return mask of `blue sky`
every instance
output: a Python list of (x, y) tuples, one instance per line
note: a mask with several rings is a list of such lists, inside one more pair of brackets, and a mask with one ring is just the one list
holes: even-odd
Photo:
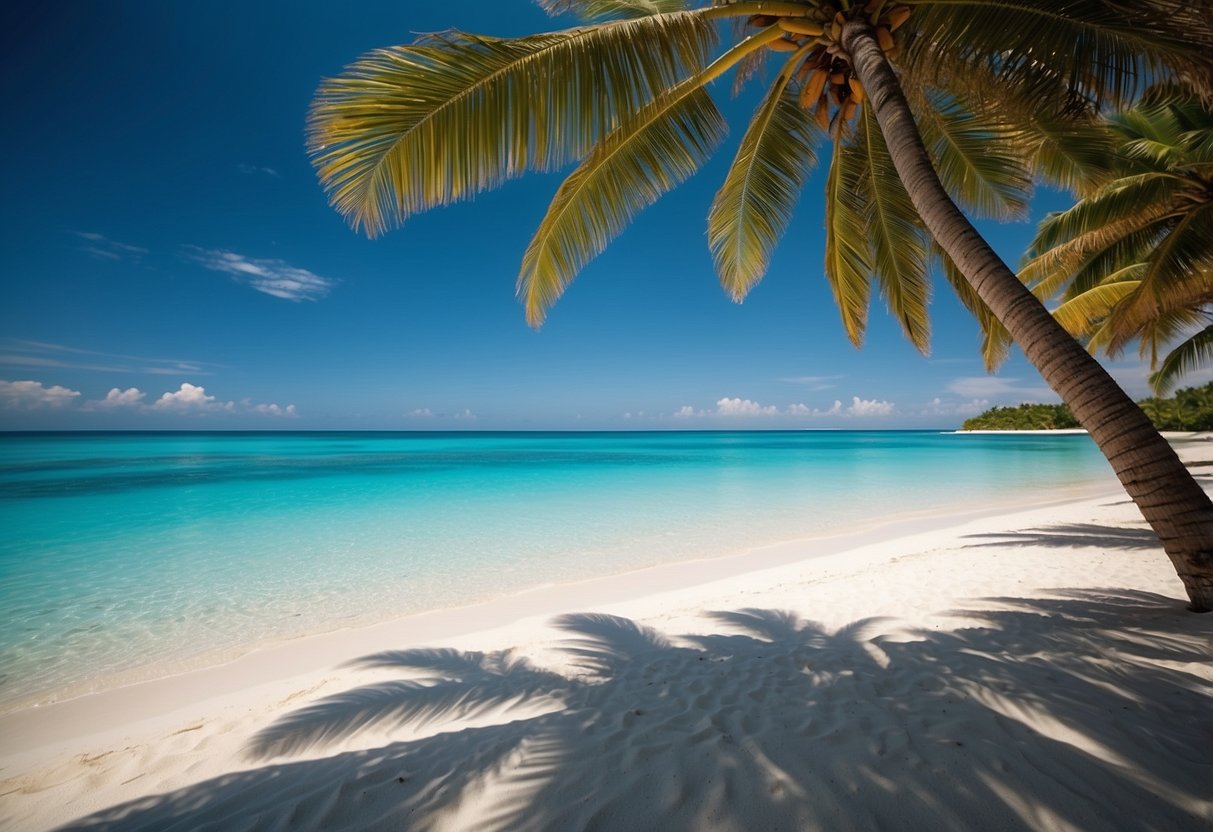
[[(730, 139), (696, 177), (651, 208), (579, 277), (538, 332), (529, 329), (513, 291), (519, 260), (561, 176), (530, 176), (460, 205), (428, 212), (373, 242), (351, 231), (326, 202), (304, 150), (306, 108), (319, 82), (372, 48), (411, 41), (416, 33), (455, 27), (489, 34), (516, 35), (574, 24), (550, 19), (525, 0), (474, 0), (452, 5), (415, 2), (181, 2), (113, 0), (109, 2), (7, 3), (0, 15), (0, 82), (6, 113), (0, 144), (8, 163), (0, 206), (0, 429), (630, 429), (951, 427), (990, 404), (1056, 400), (1018, 353), (994, 378), (981, 369), (977, 327), (942, 283), (934, 296), (932, 357), (924, 359), (905, 341), (877, 301), (862, 351), (847, 342), (823, 275), (822, 176), (812, 179), (768, 275), (743, 305), (732, 304), (716, 282), (706, 244), (705, 216), (755, 101), (729, 99), (728, 80), (715, 91), (732, 123)], [(1027, 224), (985, 227), (996, 248), (1013, 264), (1032, 233)], [(1145, 395), (1143, 368), (1123, 361), (1111, 369), (1133, 395)], [(1055, 196), (1038, 201), (1036, 215), (1065, 203)]]

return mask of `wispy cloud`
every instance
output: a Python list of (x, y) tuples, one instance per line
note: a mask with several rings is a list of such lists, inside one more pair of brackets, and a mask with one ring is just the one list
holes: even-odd
[(160, 375), (211, 375), (213, 365), (203, 362), (171, 358), (153, 358), (103, 352), (44, 342), (7, 338), (0, 341), (0, 366), (35, 368), (79, 369), (106, 372)]
[(823, 376), (800, 376), (779, 378), (778, 381), (786, 383), (804, 386), (808, 387), (812, 391), (818, 391), (830, 389), (836, 386), (835, 382), (845, 378), (845, 375), (827, 375)]
[(406, 415), (412, 418), (432, 418), (434, 415), (433, 411), (429, 408), (417, 408), (408, 412)]
[(277, 259), (254, 259), (231, 251), (204, 249), (193, 246), (186, 246), (188, 257), (208, 269), (228, 274), (237, 281), (265, 294), (292, 301), (315, 300), (327, 295), (338, 281), (320, 276)]
[(280, 178), (279, 172), (273, 168), (245, 163), (239, 163), (236, 168), (242, 173), (248, 175), (264, 175), (276, 178)]
[(948, 391), (963, 397), (973, 399), (983, 399), (998, 403), (1010, 400), (1039, 402), (1044, 401), (1056, 401), (1058, 396), (1042, 383), (1026, 383), (1017, 378), (1006, 378), (995, 376), (958, 377), (947, 385)]
[(73, 234), (85, 242), (80, 248), (98, 259), (113, 261), (124, 261), (139, 262), (149, 253), (149, 249), (124, 243), (110, 239), (99, 233), (88, 231), (74, 231)]
[(80, 392), (58, 385), (47, 387), (40, 382), (31, 380), (14, 381), (0, 380), (0, 408), (17, 410), (49, 408), (60, 408), (71, 403), (80, 396)]
[(990, 407), (989, 399), (973, 399), (961, 402), (953, 401), (945, 401), (937, 396), (920, 411), (920, 415), (961, 416), (977, 415)]

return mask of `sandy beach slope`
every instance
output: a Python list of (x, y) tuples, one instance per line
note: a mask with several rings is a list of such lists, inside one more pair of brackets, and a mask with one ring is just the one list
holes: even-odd
[[(0, 717), (0, 827), (7, 829), (350, 829), (486, 830), (1115, 829), (1202, 830), (1213, 828), (1213, 615), (1186, 614), (1174, 571), (1127, 497), (1110, 491), (1105, 497), (959, 521), (945, 528), (900, 528), (896, 537), (877, 534), (754, 554), (748, 572), (703, 563), (667, 573), (652, 570), (280, 645), (228, 665)], [(1213, 486), (1213, 443), (1183, 439), (1176, 444), (1201, 480)]]

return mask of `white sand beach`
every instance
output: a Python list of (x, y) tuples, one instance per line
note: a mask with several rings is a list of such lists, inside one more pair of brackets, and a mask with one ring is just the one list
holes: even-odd
[[(0, 827), (19, 831), (56, 828), (505, 830), (1102, 829), (1210, 830), (1213, 819), (1213, 616), (1188, 613), (1173, 569), (1126, 495), (1110, 489), (1104, 496), (992, 515), (924, 521), (821, 541), (801, 541), (731, 559), (652, 569), (285, 643), (216, 667), (0, 716)], [(1213, 443), (1189, 436), (1172, 438), (1201, 481), (1213, 484)]]

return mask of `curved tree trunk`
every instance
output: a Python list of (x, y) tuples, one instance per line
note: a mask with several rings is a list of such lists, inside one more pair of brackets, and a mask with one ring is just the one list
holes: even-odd
[(880, 126), (898, 174), (925, 226), (1044, 378), (1067, 405), (1109, 461), (1121, 483), (1159, 537), (1187, 591), (1192, 611), (1213, 611), (1213, 504), (1137, 405), (1124, 392), (1096, 360), (1061, 327), (984, 240), (948, 196), (933, 167), (897, 79), (879, 47), (872, 27), (864, 20), (850, 20), (843, 28), (842, 41)]

